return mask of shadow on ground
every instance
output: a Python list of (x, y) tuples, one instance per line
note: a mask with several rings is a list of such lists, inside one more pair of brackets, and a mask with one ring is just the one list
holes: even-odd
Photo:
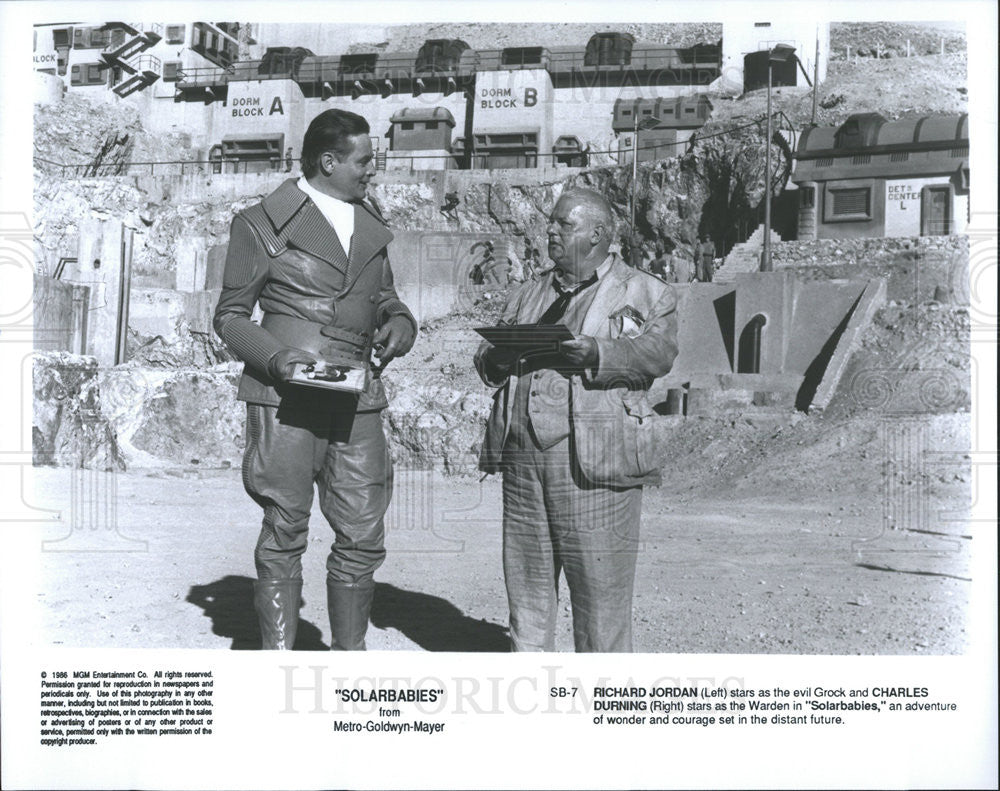
[[(506, 629), (500, 625), (466, 616), (455, 605), (440, 597), (402, 589), (378, 582), (371, 614), (371, 623), (380, 629), (395, 628), (426, 651), (505, 652), (509, 650), (509, 642)], [(200, 607), (212, 623), (212, 633), (231, 640), (231, 650), (260, 650), (261, 638), (253, 603), (253, 580), (242, 576), (230, 575), (210, 583), (191, 587), (185, 600)], [(294, 648), (298, 650), (328, 650), (319, 628), (307, 620), (300, 620)]]
[(466, 616), (455, 605), (443, 598), (423, 593), (401, 589), (389, 584), (377, 583), (371, 618), (372, 624), (379, 628), (395, 628), (426, 651), (483, 652), (505, 652), (509, 650), (509, 641), (506, 629), (500, 625)]
[[(261, 637), (253, 602), (253, 580), (244, 576), (229, 575), (211, 583), (191, 587), (185, 600), (200, 607), (212, 622), (212, 633), (232, 640), (231, 650), (259, 650), (261, 646)], [(309, 621), (300, 619), (294, 649), (299, 650), (329, 650), (329, 646), (323, 643), (320, 629)]]

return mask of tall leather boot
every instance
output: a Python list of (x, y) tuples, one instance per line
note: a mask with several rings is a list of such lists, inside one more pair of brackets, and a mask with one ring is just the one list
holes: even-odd
[(331, 650), (365, 650), (365, 639), (375, 588), (374, 580), (358, 583), (345, 583), (333, 581), (327, 578), (327, 595), (331, 633)]
[(254, 582), (254, 603), (258, 616), (262, 640), (262, 650), (291, 650), (294, 644), (297, 629), (302, 586), (302, 579), (267, 579)]

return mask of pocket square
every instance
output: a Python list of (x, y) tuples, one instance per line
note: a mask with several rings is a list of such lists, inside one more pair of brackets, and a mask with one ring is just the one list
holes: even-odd
[(641, 327), (645, 320), (642, 314), (631, 305), (626, 305), (613, 313), (610, 317), (613, 332), (619, 337), (623, 336), (628, 337), (635, 337), (639, 335), (641, 331)]

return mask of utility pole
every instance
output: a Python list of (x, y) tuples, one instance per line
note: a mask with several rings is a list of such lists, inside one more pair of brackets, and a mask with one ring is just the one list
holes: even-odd
[(817, 107), (819, 84), (819, 33), (817, 28), (815, 47), (814, 66), (813, 93), (812, 101), (811, 126), (816, 126)]
[(630, 223), (629, 228), (630, 236), (635, 236), (636, 192), (637, 184), (639, 148), (638, 131), (655, 128), (660, 122), (660, 118), (654, 116), (644, 119), (640, 125), (639, 112), (640, 101), (636, 100), (633, 111), (634, 115), (632, 176), (630, 210)]
[(772, 88), (772, 63), (769, 54), (768, 65), (766, 138), (765, 145), (765, 176), (764, 181), (765, 197), (764, 239), (760, 267), (761, 272), (772, 272), (770, 231), (771, 227), (771, 154), (772, 118), (771, 92)]
[[(765, 163), (765, 197), (764, 240), (760, 263), (760, 272), (772, 272), (771, 241), (771, 151), (772, 127), (772, 104), (771, 100), (772, 86), (772, 67), (774, 62), (784, 63), (795, 57), (795, 48), (787, 45), (778, 44), (768, 52), (767, 112)], [(804, 69), (799, 61), (800, 68)]]

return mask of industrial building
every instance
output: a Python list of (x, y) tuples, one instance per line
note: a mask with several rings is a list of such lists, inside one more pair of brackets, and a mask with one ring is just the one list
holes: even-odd
[[(336, 107), (357, 112), (369, 120), (380, 169), (522, 168), (629, 163), (638, 148), (640, 161), (674, 156), (711, 115), (708, 91), (743, 90), (740, 80), (753, 49), (777, 41), (802, 46), (805, 69), (812, 69), (812, 36), (829, 36), (814, 26), (801, 30), (792, 23), (723, 24), (723, 39), (685, 47), (637, 40), (627, 32), (599, 31), (574, 46), (546, 46), (543, 41), (499, 49), (475, 49), (460, 39), (428, 39), (414, 52), (318, 52), (299, 44), (283, 45), (299, 26), (193, 22), (141, 26), (116, 21), (95, 25), (48, 25), (35, 29), (35, 63), (45, 92), (84, 91), (95, 96), (110, 94), (142, 103), (145, 122), (151, 131), (184, 132), (219, 172), (278, 170), (296, 158), (308, 122), (325, 109)], [(320, 36), (300, 39), (315, 49), (327, 43)], [(795, 85), (796, 74), (776, 77), (776, 84)], [(259, 39), (261, 28), (281, 46)]]
[(968, 115), (927, 116), (891, 121), (875, 113), (851, 115), (841, 126), (809, 128), (802, 133), (797, 146), (793, 177), (799, 193), (798, 239), (945, 235), (965, 232), (969, 210), (969, 144)]

